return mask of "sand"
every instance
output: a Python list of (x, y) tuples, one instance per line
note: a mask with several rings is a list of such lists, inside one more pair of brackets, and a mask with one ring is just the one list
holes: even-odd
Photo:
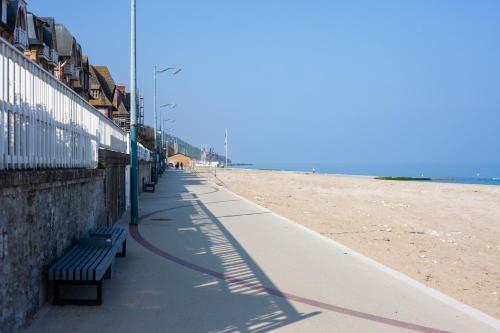
[[(216, 182), (236, 193), (343, 244), (448, 295), (495, 317), (500, 318), (500, 186), (377, 180), (370, 177), (341, 176), (286, 172), (231, 169), (218, 169)], [(200, 175), (209, 176), (206, 170), (199, 170)]]

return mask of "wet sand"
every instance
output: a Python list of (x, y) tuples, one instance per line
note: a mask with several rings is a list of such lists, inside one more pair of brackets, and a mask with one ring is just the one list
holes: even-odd
[(425, 284), (500, 319), (500, 186), (377, 180), (370, 177), (324, 175), (302, 173), (233, 169), (217, 169), (217, 180), (204, 169), (198, 169), (200, 175), (210, 178), (234, 192), (341, 243)]

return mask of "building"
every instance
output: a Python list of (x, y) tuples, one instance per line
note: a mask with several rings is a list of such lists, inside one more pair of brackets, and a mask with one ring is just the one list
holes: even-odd
[(126, 86), (123, 84), (116, 84), (107, 66), (97, 66), (91, 65), (90, 70), (91, 74), (90, 79), (90, 98), (89, 102), (106, 116), (111, 119), (119, 126), (128, 131), (130, 130), (130, 97), (127, 98)]
[(181, 164), (182, 163), (183, 164), (185, 168), (191, 165), (193, 161), (190, 157), (181, 153), (177, 153), (172, 156), (170, 156), (168, 157), (168, 161), (169, 165), (171, 162), (174, 166), (177, 163)]
[(126, 88), (124, 84), (119, 84), (115, 86), (115, 91), (113, 97), (113, 108), (114, 106), (112, 120), (119, 126), (125, 130), (130, 132), (130, 106), (129, 104), (130, 100), (130, 96), (127, 101), (127, 95)]
[(59, 55), (59, 63), (54, 72), (57, 78), (64, 83), (78, 92), (82, 94), (81, 90), (83, 78), (81, 72), (83, 67), (82, 56), (82, 50), (80, 45), (66, 27), (62, 24), (55, 24), (56, 37), (57, 41), (57, 51)]
[(27, 5), (25, 0), (1, 0), (0, 11), (0, 36), (1, 36), (12, 44), (21, 51), (24, 52), (28, 47), (27, 17)]
[(104, 115), (112, 120), (113, 114), (113, 98), (115, 87), (115, 83), (107, 66), (98, 66), (90, 65), (90, 98), (89, 103), (95, 107)]
[(59, 59), (57, 51), (57, 40), (55, 35), (54, 20), (50, 18), (46, 19), (37, 17), (32, 13), (28, 13), (27, 16), (28, 42), (28, 48), (23, 52), (30, 58), (40, 64), (43, 68), (52, 73), (54, 72), (54, 69), (58, 64)]

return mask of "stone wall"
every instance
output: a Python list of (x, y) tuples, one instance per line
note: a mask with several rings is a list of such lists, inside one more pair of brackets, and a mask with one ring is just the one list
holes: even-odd
[(107, 220), (108, 224), (112, 224), (115, 221), (122, 215), (126, 208), (125, 195), (126, 186), (125, 175), (125, 167), (129, 162), (129, 155), (106, 150), (99, 150), (99, 166), (105, 169), (105, 176), (104, 189), (106, 196), (106, 206)]
[(47, 269), (72, 246), (80, 238), (84, 236), (94, 227), (112, 225), (125, 212), (125, 165), (129, 156), (112, 152), (100, 151), (100, 169), (89, 170), (85, 169), (25, 171), (0, 171), (0, 332), (5, 333), (13, 331), (29, 322), (42, 305), (52, 297), (51, 284), (47, 282)]

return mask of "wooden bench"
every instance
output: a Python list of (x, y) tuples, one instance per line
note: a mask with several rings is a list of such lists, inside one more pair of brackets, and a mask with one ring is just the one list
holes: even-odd
[[(98, 228), (91, 232), (90, 237), (83, 239), (75, 246), (55, 263), (49, 270), (48, 279), (54, 282), (54, 304), (61, 305), (69, 304), (84, 305), (102, 305), (102, 282), (103, 278), (110, 279), (111, 277), (116, 255), (126, 256), (126, 237), (128, 233), (124, 228), (110, 227), (112, 228)], [(87, 285), (96, 286), (97, 290), (97, 297), (94, 299), (66, 299), (61, 297), (61, 292), (60, 288), (65, 285)], [(117, 252), (121, 249), (121, 253)]]

